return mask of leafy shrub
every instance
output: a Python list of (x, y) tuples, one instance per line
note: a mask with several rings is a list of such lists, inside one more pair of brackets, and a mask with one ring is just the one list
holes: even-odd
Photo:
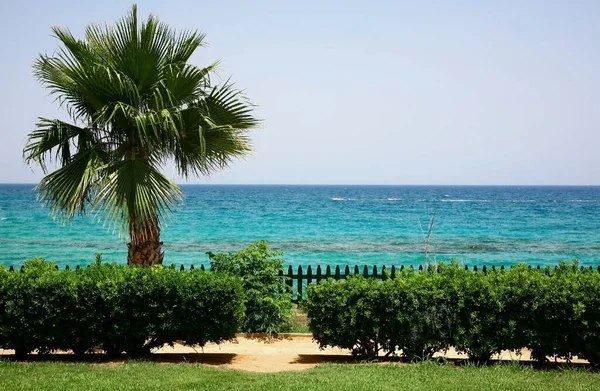
[(386, 309), (387, 313), (384, 319), (385, 332), (387, 343), (386, 349), (389, 353), (399, 349), (405, 358), (411, 361), (430, 359), (436, 352), (447, 349), (458, 329), (457, 318), (457, 302), (453, 299), (451, 281), (445, 274), (438, 274), (432, 269), (418, 273), (406, 271), (399, 274), (399, 278), (384, 281), (379, 288), (379, 301)]
[(568, 341), (579, 348), (573, 353), (597, 365), (600, 365), (600, 273), (588, 270), (578, 274), (574, 286), (568, 287), (573, 290), (571, 294), (574, 299), (573, 309), (576, 320), (570, 328), (573, 337)]
[(503, 350), (518, 351), (524, 348), (530, 349), (535, 360), (546, 361), (548, 357), (572, 358), (576, 356), (588, 359), (592, 364), (600, 364), (600, 273), (563, 263), (555, 270), (537, 270), (521, 265), (507, 271), (501, 270), (482, 272), (467, 271), (455, 264), (439, 266), (437, 271), (432, 268), (418, 272), (410, 270), (398, 273), (394, 280), (378, 281), (361, 277), (351, 277), (346, 280), (334, 282), (330, 280), (319, 285), (312, 285), (307, 288), (308, 295), (303, 304), (309, 318), (309, 327), (315, 340), (322, 346), (334, 346), (351, 349), (355, 354), (373, 357), (383, 350), (387, 355), (400, 353), (408, 360), (432, 358), (433, 354), (453, 346), (476, 361), (486, 361), (494, 354)]
[(182, 278), (177, 285), (177, 304), (181, 309), (172, 319), (172, 326), (178, 333), (178, 339), (182, 340), (186, 345), (198, 345), (203, 346), (208, 342), (218, 343), (233, 339), (243, 321), (244, 315), (244, 308), (243, 301), (244, 295), (243, 288), (238, 279), (229, 276), (217, 274), (217, 278), (211, 274), (198, 270), (180, 274)]
[(433, 354), (448, 347), (452, 339), (451, 330), (457, 329), (455, 307), (443, 287), (444, 278), (432, 271), (416, 274), (411, 271), (399, 273), (395, 279), (379, 282), (373, 279), (356, 276), (337, 282), (330, 280), (319, 285), (311, 285), (307, 287), (307, 298), (302, 302), (309, 318), (309, 326), (314, 338), (322, 347), (331, 346), (352, 349), (353, 354), (361, 356), (376, 357), (382, 349), (390, 355), (400, 349), (404, 357), (410, 360), (419, 360), (431, 358)]
[(461, 268), (444, 266), (440, 270), (450, 284), (454, 284), (454, 290), (449, 294), (449, 298), (456, 298), (456, 314), (458, 318), (458, 328), (453, 339), (453, 344), (459, 352), (466, 353), (473, 361), (482, 362), (488, 361), (492, 355), (500, 352), (514, 331), (514, 325), (510, 326), (510, 322), (505, 319), (504, 303), (501, 296), (506, 286), (498, 279), (502, 275), (498, 273), (485, 274), (480, 272), (476, 273), (465, 270)]
[(335, 282), (330, 279), (318, 285), (307, 285), (307, 299), (302, 303), (309, 319), (309, 326), (314, 338), (322, 348), (329, 346), (334, 346), (346, 349), (352, 349), (353, 355), (373, 357), (377, 356), (380, 349), (379, 344), (383, 342), (380, 331), (384, 318), (385, 305), (379, 302), (380, 294), (376, 280), (355, 277)]
[(183, 272), (163, 267), (137, 268), (96, 263), (90, 267), (74, 271), (57, 271), (53, 264), (38, 259), (26, 262), (23, 270), (15, 272), (0, 271), (0, 293), (3, 299), (0, 308), (0, 348), (15, 349), (20, 356), (35, 350), (42, 354), (57, 350), (71, 350), (80, 355), (98, 346), (111, 354), (127, 353), (137, 355), (148, 353), (151, 349), (180, 340), (189, 345), (203, 345), (208, 342), (219, 342), (234, 338), (243, 317), (243, 290), (238, 279), (222, 274), (199, 271)]
[(69, 272), (62, 274), (56, 270), (52, 264), (45, 263), (39, 258), (26, 263), (24, 269), (19, 272), (7, 273), (4, 282), (2, 297), (4, 304), (0, 331), (2, 335), (0, 339), (4, 345), (16, 350), (17, 355), (22, 356), (35, 349), (43, 354), (52, 350), (65, 347), (68, 343), (68, 336), (59, 330), (65, 330), (69, 325), (72, 317), (62, 316), (73, 308), (75, 300), (75, 286)]
[(285, 282), (284, 277), (278, 276), (283, 270), (283, 260), (279, 258), (283, 253), (271, 250), (265, 241), (258, 241), (242, 251), (216, 254), (208, 252), (211, 263), (211, 271), (216, 272), (221, 272), (241, 278), (245, 295), (245, 305), (246, 309), (244, 322), (241, 328), (242, 332), (265, 332), (270, 333), (279, 332), (288, 324), (292, 306), (292, 298), (289, 286)]

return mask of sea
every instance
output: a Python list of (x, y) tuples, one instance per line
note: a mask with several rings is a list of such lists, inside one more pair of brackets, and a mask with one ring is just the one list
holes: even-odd
[[(224, 252), (241, 250), (257, 240), (266, 240), (273, 249), (282, 251), (286, 265), (341, 265), (417, 266), (454, 260), (463, 266), (508, 266), (524, 262), (532, 266), (556, 265), (561, 261), (578, 260), (580, 265), (597, 267), (600, 263), (600, 187), (492, 186), (392, 186), (216, 185), (182, 185), (184, 200), (162, 231), (166, 265), (209, 265), (207, 252)], [(54, 261), (60, 266), (84, 266), (94, 261), (97, 252), (105, 262), (126, 263), (126, 238), (102, 223), (101, 216), (89, 215), (77, 218), (69, 225), (53, 219), (43, 204), (36, 200), (34, 185), (0, 184), (0, 265), (20, 267), (26, 260), (38, 257)]]

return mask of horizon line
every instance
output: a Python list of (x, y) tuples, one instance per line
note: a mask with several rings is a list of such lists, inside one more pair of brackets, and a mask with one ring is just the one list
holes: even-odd
[[(455, 187), (600, 187), (600, 184), (371, 184), (343, 183), (337, 184), (333, 183), (329, 184), (323, 183), (315, 183), (313, 184), (307, 183), (238, 183), (175, 183), (179, 186), (382, 186), (396, 186), (415, 187), (424, 186)], [(28, 185), (35, 186), (39, 183), (21, 182), (0, 182), (0, 185)]]

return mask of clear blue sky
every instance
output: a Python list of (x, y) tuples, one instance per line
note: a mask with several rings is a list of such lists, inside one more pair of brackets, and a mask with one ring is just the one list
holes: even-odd
[[(197, 28), (207, 33), (210, 47), (197, 53), (192, 61), (202, 66), (223, 58), (220, 74), (233, 79), (259, 107), (258, 115), (265, 120), (263, 128), (254, 133), (255, 155), (199, 183), (399, 184), (600, 184), (600, 1), (259, 1), (137, 1), (142, 16), (152, 13), (175, 28)], [(0, 74), (2, 90), (0, 97), (0, 182), (35, 182), (41, 178), (41, 170), (25, 167), (20, 157), (27, 133), (32, 130), (37, 116), (66, 118), (32, 75), (31, 64), (39, 52), (52, 52), (58, 43), (50, 36), (50, 25), (68, 25), (77, 36), (89, 22), (112, 22), (130, 9), (131, 1), (4, 0), (0, 5)], [(172, 166), (164, 170), (173, 175)]]

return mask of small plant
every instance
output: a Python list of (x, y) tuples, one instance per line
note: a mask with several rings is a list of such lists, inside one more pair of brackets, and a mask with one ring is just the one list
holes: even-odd
[(285, 282), (285, 278), (279, 275), (283, 270), (282, 252), (271, 250), (265, 241), (258, 241), (242, 251), (216, 254), (208, 252), (213, 272), (221, 272), (241, 278), (245, 294), (245, 303), (246, 309), (245, 318), (241, 331), (246, 332), (256, 332), (277, 333), (288, 327), (289, 317), (292, 313), (292, 298), (290, 288)]
[(435, 220), (437, 212), (437, 207), (432, 214), (432, 215), (429, 221), (428, 226), (427, 234), (426, 236), (422, 224), (419, 218), (419, 224), (423, 238), (424, 244), (424, 259), (425, 263), (427, 263), (429, 258), (428, 256), (429, 252), (429, 246), (433, 232), (433, 229), (435, 224)]

